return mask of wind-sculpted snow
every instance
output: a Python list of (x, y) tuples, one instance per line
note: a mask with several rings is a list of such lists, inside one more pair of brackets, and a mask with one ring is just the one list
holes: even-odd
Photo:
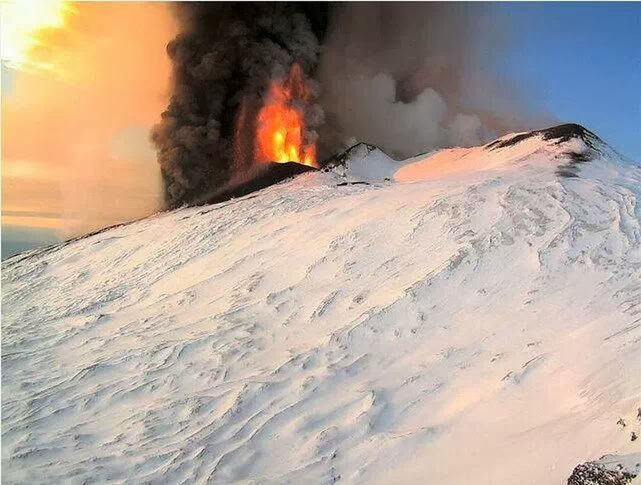
[[(381, 181), (365, 185), (339, 185), (332, 173), (310, 173), (245, 197), (217, 205), (178, 210), (6, 262), (3, 267), (2, 376), (2, 472), (6, 483), (165, 482), (372, 483), (562, 483), (577, 464), (610, 453), (633, 453), (630, 431), (639, 432), (641, 329), (641, 239), (639, 209), (640, 169), (602, 159), (582, 166), (580, 177), (558, 177), (554, 165), (534, 163), (408, 183)], [(624, 430), (616, 424), (620, 417), (630, 423)]]

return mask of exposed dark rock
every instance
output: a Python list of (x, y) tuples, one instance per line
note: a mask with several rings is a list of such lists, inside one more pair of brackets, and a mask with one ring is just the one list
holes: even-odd
[(233, 181), (214, 193), (208, 195), (196, 205), (220, 203), (233, 198), (240, 197), (262, 189), (278, 183), (284, 180), (309, 171), (316, 171), (316, 168), (293, 162), (280, 163), (272, 162), (271, 163), (258, 165), (250, 172), (245, 175), (242, 179)]
[(592, 462), (590, 462), (576, 466), (572, 474), (567, 481), (567, 485), (625, 485), (630, 483), (635, 476), (625, 471), (606, 469), (603, 465)]
[(559, 144), (568, 141), (573, 138), (581, 139), (588, 146), (591, 148), (596, 149), (596, 142), (604, 143), (597, 135), (578, 124), (570, 123), (555, 126), (543, 130), (539, 130), (545, 140), (556, 139), (556, 144)]
[(337, 184), (338, 188), (339, 187), (350, 185), (372, 185), (368, 182), (362, 181), (355, 181), (353, 182), (342, 182)]
[(376, 150), (381, 150), (377, 146), (366, 143), (357, 143), (344, 151), (329, 158), (321, 162), (320, 163), (321, 170), (326, 171), (338, 166), (344, 166), (350, 158), (362, 149), (365, 148), (367, 154)]
[(571, 159), (571, 163), (576, 164), (588, 162), (594, 159), (595, 154), (591, 151), (581, 152), (582, 153), (569, 151), (564, 153), (564, 155)]
[(561, 177), (569, 178), (574, 177), (578, 177), (579, 170), (581, 164), (588, 162), (596, 158), (597, 151), (591, 148), (587, 148), (587, 150), (583, 152), (568, 151), (563, 153), (564, 156), (569, 159), (569, 162), (559, 166), (556, 171), (556, 174)]
[(485, 148), (489, 150), (493, 150), (512, 146), (539, 133), (535, 131), (531, 131), (533, 132), (524, 133), (516, 135), (508, 139), (504, 140), (498, 139), (486, 145)]
[(629, 454), (627, 455), (606, 455), (595, 461), (586, 462), (575, 467), (571, 475), (567, 481), (567, 485), (622, 485), (629, 484), (639, 473), (641, 466), (639, 462), (641, 455), (637, 454)]
[(599, 151), (599, 147), (605, 144), (597, 135), (578, 124), (572, 123), (568, 123), (526, 133), (517, 134), (507, 139), (498, 139), (484, 146), (485, 150), (494, 150), (514, 146), (520, 142), (535, 136), (541, 136), (545, 141), (553, 140), (555, 145), (559, 145), (573, 139), (581, 140), (587, 149), (580, 151), (569, 150), (562, 154), (569, 159), (569, 162), (559, 166), (556, 173), (559, 177), (570, 178), (578, 177), (579, 168), (579, 164), (585, 163), (595, 159)]
[(544, 140), (556, 140), (555, 144), (560, 144), (568, 141), (573, 138), (581, 139), (589, 148), (596, 149), (596, 142), (604, 143), (599, 137), (579, 124), (572, 123), (568, 123), (526, 133), (517, 134), (512, 137), (505, 140), (496, 140), (486, 145), (484, 149), (493, 150), (512, 146), (522, 141), (537, 135), (541, 135)]

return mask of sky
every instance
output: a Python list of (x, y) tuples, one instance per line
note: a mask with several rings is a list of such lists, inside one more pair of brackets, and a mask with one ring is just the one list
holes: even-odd
[(512, 28), (514, 32), (510, 55), (497, 63), (505, 75), (516, 79), (532, 93), (532, 98), (542, 104), (543, 108), (560, 121), (578, 122), (595, 132), (625, 156), (641, 162), (641, 2), (614, 3), (505, 3), (493, 5), (494, 9)]
[[(41, 45), (31, 51), (31, 65), (8, 62), (3, 50), (2, 81), (2, 223), (3, 257), (22, 249), (58, 241), (117, 223), (144, 217), (160, 209), (162, 199), (159, 169), (147, 134), (166, 105), (170, 84), (170, 66), (164, 48), (176, 32), (176, 25), (167, 6), (161, 3), (86, 3), (73, 5), (62, 28), (52, 27), (40, 33)], [(641, 161), (641, 3), (496, 3), (489, 6), (492, 15), (512, 32), (510, 48), (488, 68), (516, 81), (530, 104), (559, 122), (578, 122), (591, 129), (627, 157)], [(20, 0), (33, 3), (43, 0)]]
[[(170, 65), (164, 48), (177, 30), (166, 6), (158, 3), (82, 3), (73, 7), (62, 28), (50, 28), (38, 33), (39, 44), (27, 56), (3, 54), (2, 79), (2, 227), (3, 257), (24, 247), (50, 243), (90, 232), (106, 226), (146, 216), (158, 210), (162, 201), (160, 177), (154, 151), (149, 140), (149, 130), (166, 106), (170, 79)], [(20, 0), (19, 6), (31, 4), (31, 8), (37, 11), (40, 0)]]

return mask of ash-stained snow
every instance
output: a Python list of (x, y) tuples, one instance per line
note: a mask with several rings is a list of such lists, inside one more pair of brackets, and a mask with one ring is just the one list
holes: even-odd
[[(161, 482), (374, 483), (564, 484), (576, 465), (608, 453), (629, 454), (639, 450), (630, 433), (639, 431), (641, 336), (641, 236), (639, 203), (641, 170), (602, 147), (569, 178), (558, 173), (581, 140), (553, 141), (534, 136), (511, 146), (444, 151), (407, 161), (391, 180), (339, 186), (336, 173), (309, 173), (242, 198), (216, 205), (178, 210), (4, 262), (2, 276), (2, 474), (7, 483)], [(448, 172), (446, 160), (460, 165)]]

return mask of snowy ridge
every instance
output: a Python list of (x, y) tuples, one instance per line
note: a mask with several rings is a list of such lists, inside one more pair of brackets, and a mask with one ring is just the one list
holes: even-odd
[(405, 161), (395, 175), (396, 180), (405, 182), (418, 180), (439, 179), (449, 176), (488, 170), (521, 170), (531, 167), (555, 170), (558, 176), (574, 178), (585, 163), (598, 160), (600, 165), (609, 164), (614, 160), (616, 164), (630, 164), (593, 133), (576, 124), (567, 124), (553, 127), (547, 129), (521, 133), (511, 133), (483, 146), (468, 148), (452, 148), (421, 155)]
[(394, 160), (376, 146), (364, 143), (359, 143), (345, 150), (341, 155), (333, 157), (324, 163), (324, 171), (333, 173), (343, 178), (363, 180), (372, 180), (389, 179), (403, 163)]
[[(537, 135), (500, 149), (454, 149), (407, 161), (392, 177), (413, 183), (376, 182), (338, 187), (333, 173), (311, 172), (239, 199), (211, 206), (183, 209), (117, 228), (3, 264), (2, 413), (2, 468), (5, 481), (35, 483), (101, 481), (228, 482), (246, 480), (280, 483), (400, 483), (563, 483), (577, 464), (610, 453), (628, 454), (639, 450), (629, 433), (639, 430), (641, 334), (641, 229), (639, 208), (641, 169), (600, 152), (576, 170), (578, 178), (559, 175), (558, 167), (571, 162), (570, 148), (583, 149), (575, 138), (556, 144)], [(623, 430), (616, 424), (620, 417), (630, 424)]]

